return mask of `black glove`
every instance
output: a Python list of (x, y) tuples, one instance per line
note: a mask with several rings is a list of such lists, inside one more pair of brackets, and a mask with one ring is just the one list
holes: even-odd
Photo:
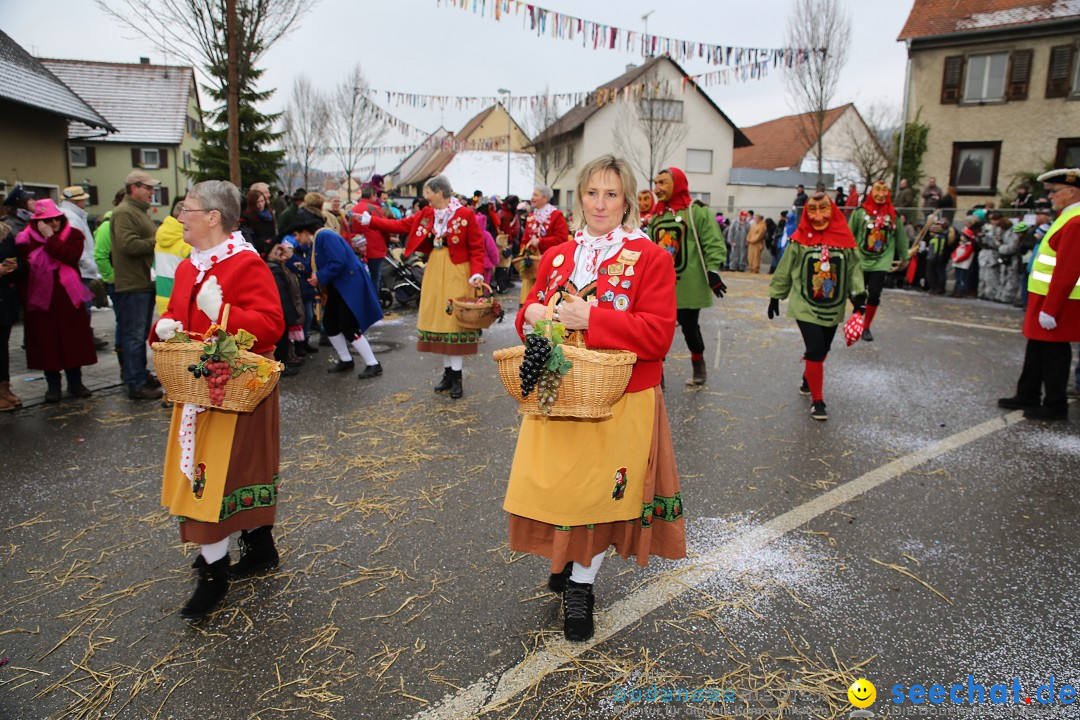
[(768, 319), (772, 319), (779, 316), (780, 312), (779, 303), (779, 299), (775, 298), (771, 298), (769, 302), (768, 311)]
[(858, 305), (854, 307), (854, 312), (859, 314), (865, 316), (866, 309), (864, 305)]
[(713, 271), (707, 271), (707, 276), (710, 287), (715, 295), (719, 298), (722, 298), (727, 290), (727, 287), (722, 280), (717, 272)]
[(867, 298), (867, 293), (861, 293), (850, 298), (854, 309), (853, 311), (865, 313), (865, 306)]

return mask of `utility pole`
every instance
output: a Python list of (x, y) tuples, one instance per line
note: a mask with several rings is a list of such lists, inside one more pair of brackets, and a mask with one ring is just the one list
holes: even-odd
[(240, 164), (239, 159), (240, 155), (239, 118), (239, 84), (237, 58), (237, 39), (236, 0), (226, 0), (226, 7), (227, 51), (228, 55), (227, 66), (227, 85), (228, 152), (230, 181), (240, 189), (241, 183)]
[(647, 48), (646, 44), (649, 40), (648, 31), (648, 19), (655, 11), (651, 10), (640, 17), (644, 24), (644, 30), (642, 38), (642, 53), (645, 58), (651, 57), (651, 42)]
[(511, 90), (500, 88), (498, 92), (505, 95), (504, 104), (504, 109), (507, 115), (507, 173), (506, 196), (510, 196), (511, 162), (511, 119), (509, 106), (510, 94)]

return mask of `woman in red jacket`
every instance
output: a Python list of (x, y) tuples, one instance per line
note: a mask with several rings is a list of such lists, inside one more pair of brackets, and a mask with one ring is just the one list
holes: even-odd
[[(530, 252), (542, 254), (554, 246), (565, 243), (569, 236), (569, 230), (565, 216), (550, 201), (553, 195), (552, 189), (546, 185), (538, 185), (534, 190), (530, 202), (533, 210), (526, 220), (522, 242), (522, 252)], [(525, 303), (534, 281), (523, 279), (520, 295), (521, 302)]]
[(517, 329), (523, 336), (542, 318), (552, 297), (559, 297), (553, 317), (569, 330), (582, 331), (587, 348), (631, 350), (638, 355), (626, 392), (612, 408), (612, 418), (599, 420), (525, 415), (521, 427), (503, 509), (509, 512), (510, 549), (549, 557), (552, 574), (548, 587), (563, 594), (564, 632), (566, 639), (584, 641), (593, 635), (593, 582), (610, 545), (624, 558), (634, 555), (639, 565), (646, 565), (650, 555), (674, 559), (686, 556), (681, 498), (664, 401), (659, 388), (663, 359), (672, 344), (676, 321), (675, 273), (671, 256), (640, 231), (634, 174), (626, 162), (608, 154), (586, 165), (578, 178), (574, 215), (585, 220), (573, 239), (553, 246), (540, 261), (537, 282), (517, 316)]
[[(275, 521), (280, 446), (278, 387), (251, 413), (237, 413), (187, 404), (174, 406), (164, 466), (162, 501), (172, 515), (178, 515), (181, 540), (202, 546), (194, 567), (199, 571), (196, 589), (179, 614), (190, 620), (211, 612), (225, 597), (230, 577), (245, 577), (276, 567), (279, 558), (270, 532)], [(242, 329), (256, 337), (251, 351), (270, 358), (285, 329), (282, 307), (274, 278), (254, 247), (238, 232), (232, 232), (240, 216), (240, 194), (236, 187), (225, 181), (206, 181), (192, 186), (184, 201), (179, 218), (184, 225), (184, 240), (193, 247), (190, 257), (178, 266), (168, 309), (151, 331), (151, 341), (168, 340), (181, 329), (200, 336), (221, 320), (224, 304), (231, 305), (226, 331), (233, 334)], [(239, 531), (241, 555), (231, 569), (228, 553), (229, 535)]]
[(472, 287), (479, 287), (483, 284), (484, 244), (474, 213), (455, 198), (449, 181), (444, 175), (438, 175), (425, 182), (423, 194), (430, 204), (421, 211), (403, 220), (391, 220), (374, 216), (366, 211), (360, 217), (360, 224), (385, 232), (407, 235), (405, 257), (417, 250), (428, 254), (422, 285), (418, 321), (418, 351), (442, 354), (444, 369), (442, 379), (434, 388), (436, 392), (450, 391), (450, 398), (457, 399), (463, 396), (462, 378), (463, 356), (477, 354), (480, 331), (461, 327), (452, 316), (445, 313), (448, 299), (471, 295)]

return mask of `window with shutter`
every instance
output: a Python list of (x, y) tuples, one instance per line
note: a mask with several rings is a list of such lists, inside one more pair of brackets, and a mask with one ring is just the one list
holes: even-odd
[(951, 56), (945, 58), (941, 96), (941, 104), (954, 104), (959, 102), (962, 77), (964, 66), (964, 56)]
[(1051, 47), (1050, 57), (1045, 96), (1047, 98), (1054, 98), (1067, 97), (1070, 91), (1070, 83), (1074, 52), (1073, 45)]
[(142, 167), (142, 152), (140, 148), (131, 148), (132, 158), (132, 168), (138, 168)]
[(1017, 50), (1012, 53), (1007, 85), (1006, 100), (1027, 100), (1033, 50), (1026, 50)]
[(87, 167), (96, 167), (96, 148), (92, 147), (86, 147), (87, 157)]
[(73, 146), (69, 147), (70, 163), (72, 167), (87, 167), (88, 163), (87, 158), (87, 148), (79, 146)]
[(98, 205), (98, 188), (92, 185), (90, 186), (86, 186), (86, 192), (89, 194), (88, 205)]
[(168, 148), (163, 147), (158, 149), (160, 161), (159, 168), (168, 168)]
[(1008, 52), (972, 55), (967, 57), (963, 97), (965, 103), (980, 103), (1004, 100), (1006, 90), (1007, 68), (1009, 56)]

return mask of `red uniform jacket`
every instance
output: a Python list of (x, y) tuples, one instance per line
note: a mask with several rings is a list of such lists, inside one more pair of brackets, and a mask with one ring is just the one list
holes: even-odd
[(561, 211), (555, 209), (552, 213), (545, 228), (540, 227), (531, 214), (527, 219), (521, 245), (526, 244), (535, 238), (539, 236), (539, 252), (542, 254), (553, 247), (567, 241), (569, 234), (568, 224)]
[(373, 217), (384, 218), (384, 213), (379, 205), (364, 199), (359, 199), (353, 208), (353, 215), (351, 229), (354, 234), (361, 234), (366, 238), (367, 246), (364, 254), (366, 258), (377, 259), (386, 257), (388, 240), (386, 233), (375, 228), (371, 225), (364, 226), (359, 223), (359, 216), (365, 211), (369, 212)]
[[(671, 255), (646, 238), (627, 241), (620, 253), (601, 264), (596, 286), (598, 305), (591, 310), (589, 328), (584, 332), (586, 347), (593, 349), (620, 349), (636, 352), (637, 358), (626, 392), (635, 392), (659, 385), (662, 373), (662, 362), (672, 344), (676, 322), (675, 272)], [(525, 309), (532, 304), (545, 302), (556, 288), (566, 283), (573, 270), (576, 242), (568, 241), (556, 246), (542, 256), (538, 269), (537, 280), (516, 318), (516, 329), (522, 337)], [(622, 275), (609, 275), (608, 270), (625, 251), (641, 253), (631, 267), (622, 261), (624, 268)], [(625, 267), (633, 268), (632, 275), (625, 275)], [(616, 278), (616, 283), (612, 286), (610, 278)]]
[[(451, 261), (456, 264), (469, 263), (469, 275), (483, 275), (485, 251), (483, 239), (473, 211), (467, 207), (463, 206), (452, 215), (443, 244), (448, 250)], [(434, 208), (428, 206), (421, 211), (401, 220), (393, 220), (372, 216), (370, 226), (381, 231), (407, 235), (405, 256), (417, 251), (427, 254), (433, 251)]]
[[(216, 264), (204, 275), (203, 284), (211, 277), (217, 277), (223, 296), (222, 312), (226, 303), (231, 305), (227, 331), (234, 334), (241, 328), (257, 337), (252, 352), (262, 355), (270, 355), (285, 329), (282, 306), (276, 283), (267, 265), (255, 252), (241, 252)], [(172, 294), (164, 317), (180, 321), (187, 332), (202, 335), (213, 322), (197, 307), (196, 298), (202, 283), (196, 287), (195, 282), (198, 272), (191, 262), (183, 261), (177, 269)], [(151, 342), (157, 342), (156, 322), (150, 333)]]
[[(1056, 254), (1056, 262), (1047, 296), (1029, 293), (1023, 328), (1024, 336), (1031, 339), (1055, 342), (1080, 342), (1080, 300), (1067, 299), (1080, 277), (1080, 218), (1074, 218), (1068, 222), (1050, 238), (1049, 242)], [(1044, 330), (1037, 320), (1040, 312), (1045, 312), (1055, 318), (1057, 325), (1054, 330)]]

